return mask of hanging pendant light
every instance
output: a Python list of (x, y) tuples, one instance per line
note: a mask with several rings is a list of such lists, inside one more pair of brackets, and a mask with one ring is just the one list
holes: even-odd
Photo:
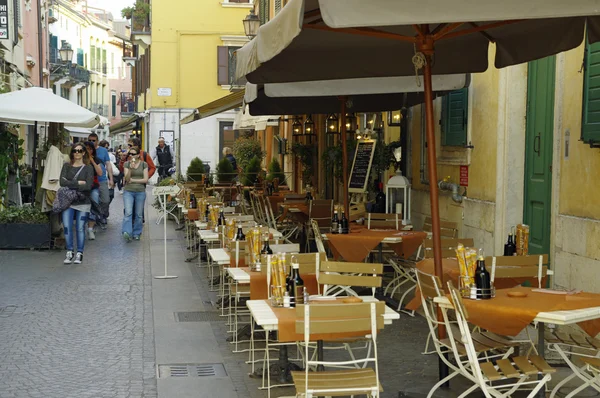
[(314, 135), (315, 133), (314, 127), (315, 127), (314, 123), (310, 114), (308, 116), (304, 123), (304, 134), (307, 135)]
[(326, 124), (326, 130), (327, 134), (339, 134), (339, 125), (337, 116), (335, 114), (331, 114), (327, 117)]
[(296, 117), (292, 125), (292, 134), (294, 137), (299, 136), (303, 134), (303, 128), (299, 118), (297, 117)]
[(347, 132), (353, 131), (356, 127), (356, 118), (354, 114), (352, 113), (347, 113), (346, 116), (346, 128)]

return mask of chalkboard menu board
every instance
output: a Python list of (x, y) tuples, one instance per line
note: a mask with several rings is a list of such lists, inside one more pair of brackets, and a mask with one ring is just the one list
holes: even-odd
[(376, 141), (368, 140), (363, 140), (358, 142), (355, 154), (349, 181), (349, 192), (356, 193), (361, 193), (366, 192), (367, 182), (373, 158)]

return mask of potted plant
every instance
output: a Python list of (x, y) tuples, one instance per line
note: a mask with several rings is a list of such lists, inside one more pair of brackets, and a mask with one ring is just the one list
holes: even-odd
[(259, 141), (254, 139), (251, 137), (239, 137), (234, 143), (232, 150), (235, 158), (238, 165), (242, 170), (246, 169), (248, 165), (254, 158), (254, 157), (258, 158), (259, 162), (264, 158), (266, 154), (262, 149)]
[(187, 181), (201, 181), (203, 175), (205, 171), (203, 162), (197, 157), (193, 158), (188, 167), (186, 173)]
[(234, 180), (237, 174), (235, 172), (231, 163), (227, 158), (223, 158), (217, 165), (217, 178), (219, 183), (229, 183)]
[(51, 238), (51, 227), (49, 221), (48, 216), (37, 208), (29, 206), (11, 206), (0, 211), (0, 249), (16, 249), (39, 248), (50, 248)]
[(281, 169), (281, 167), (279, 161), (275, 158), (274, 157), (268, 167), (269, 173), (266, 179), (271, 182), (275, 179), (277, 178), (279, 181), (279, 185), (286, 185), (285, 176)]
[(133, 31), (144, 31), (150, 12), (150, 5), (146, 3), (142, 0), (137, 0), (133, 6), (129, 6), (122, 9), (121, 12), (122, 17), (128, 20), (132, 20), (133, 27)]
[(261, 171), (261, 162), (259, 158), (255, 156), (251, 160), (243, 170), (243, 177), (242, 181), (245, 186), (254, 186), (254, 184)]

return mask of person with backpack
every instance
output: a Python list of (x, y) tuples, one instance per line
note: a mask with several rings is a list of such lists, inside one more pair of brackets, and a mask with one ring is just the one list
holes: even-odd
[(173, 166), (173, 156), (170, 148), (167, 144), (166, 146), (164, 137), (159, 137), (158, 141), (158, 145), (155, 149), (154, 156), (152, 156), (152, 159), (157, 161), (158, 165), (159, 181), (170, 176), (169, 171)]
[[(156, 167), (151, 157), (148, 153), (142, 150), (140, 153), (140, 157), (143, 161), (147, 163), (149, 179), (154, 175), (156, 171)], [(141, 141), (138, 137), (129, 138), (128, 145), (129, 148), (134, 147), (141, 148)]]

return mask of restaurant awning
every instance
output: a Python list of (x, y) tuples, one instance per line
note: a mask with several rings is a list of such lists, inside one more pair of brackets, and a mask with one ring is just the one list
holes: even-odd
[(435, 60), (431, 68), (434, 75), (484, 72), (488, 67), (488, 48), (491, 41), (496, 45), (495, 64), (498, 68), (530, 61), (571, 49), (581, 45), (586, 24), (588, 28), (588, 40), (592, 43), (600, 40), (600, 8), (597, 0), (578, 0), (576, 6), (562, 0), (504, 0), (483, 0), (477, 1), (449, 0), (442, 3), (436, 0), (291, 0), (274, 18), (260, 28), (257, 36), (236, 52), (236, 78), (246, 77), (251, 83), (268, 83), (368, 77), (403, 76), (415, 75), (415, 67), (412, 61), (416, 51), (413, 42), (407, 39), (417, 37), (413, 24), (431, 24), (431, 33), (440, 39), (435, 40)]
[[(247, 83), (244, 100), (249, 107), (252, 116), (279, 114), (293, 115), (318, 113), (322, 114), (339, 113), (340, 105), (339, 96), (347, 96), (349, 103), (348, 112), (370, 112), (393, 111), (419, 104), (424, 102), (423, 87), (417, 84), (417, 78), (412, 77), (403, 77), (348, 79), (325, 81), (282, 83), (259, 85)], [(434, 96), (444, 94), (450, 91), (467, 87), (471, 77), (467, 74), (434, 76), (433, 82)]]
[(197, 108), (195, 112), (191, 115), (187, 116), (181, 120), (181, 124), (185, 124), (204, 118), (218, 114), (232, 109), (241, 107), (242, 106), (245, 90), (240, 90), (208, 103)]
[(67, 126), (69, 127), (65, 127), (71, 137), (83, 138), (87, 139), (90, 134), (92, 133), (91, 129), (86, 128)]
[(114, 125), (110, 126), (110, 136), (125, 132), (133, 130), (136, 126), (136, 122), (142, 117), (136, 114), (135, 114), (127, 118), (122, 120)]

